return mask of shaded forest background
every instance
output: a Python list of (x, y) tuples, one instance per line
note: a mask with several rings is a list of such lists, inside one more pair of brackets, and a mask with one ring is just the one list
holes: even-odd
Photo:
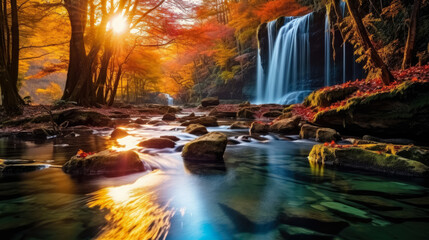
[[(351, 42), (355, 47), (356, 54), (369, 72), (379, 74), (378, 69), (370, 60), (371, 56), (361, 43), (350, 16), (340, 19), (335, 18), (333, 9), (338, 0), (210, 0), (193, 1), (165, 0), (52, 0), (2, 0), (2, 21), (6, 62), (11, 66), (18, 61), (16, 85), (21, 97), (28, 102), (50, 104), (60, 100), (77, 102), (83, 105), (104, 104), (112, 105), (114, 100), (135, 103), (163, 101), (163, 92), (174, 96), (177, 103), (192, 103), (208, 96), (218, 96), (223, 99), (240, 100), (252, 98), (256, 72), (256, 55), (258, 46), (256, 35), (259, 24), (284, 16), (300, 16), (312, 11), (327, 11), (335, 22), (332, 31), (340, 31), (343, 40)], [(372, 44), (382, 59), (390, 69), (427, 64), (429, 54), (429, 5), (427, 0), (364, 0), (355, 2)], [(404, 65), (404, 53), (412, 23), (413, 8), (418, 3), (419, 9), (416, 17), (415, 42), (409, 62)], [(110, 26), (118, 15), (127, 29), (120, 32)], [(14, 24), (18, 24), (18, 37), (13, 35)]]

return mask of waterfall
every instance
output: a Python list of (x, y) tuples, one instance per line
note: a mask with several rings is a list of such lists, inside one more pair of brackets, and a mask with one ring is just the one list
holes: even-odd
[[(363, 77), (361, 65), (355, 63), (352, 46), (347, 43), (340, 44), (340, 32), (331, 32), (329, 15), (322, 12), (316, 12), (298, 17), (283, 17), (265, 24), (258, 31), (258, 39), (260, 48), (257, 54), (257, 78), (255, 103), (270, 103), (289, 104), (301, 102), (311, 91), (321, 87), (334, 85), (350, 80)], [(341, 1), (340, 6), (343, 17), (347, 15), (346, 3)], [(333, 51), (337, 52), (337, 57), (333, 59)], [(333, 33), (337, 40), (333, 43)]]
[[(343, 59), (342, 78), (344, 84), (346, 81), (346, 64), (347, 60), (346, 55), (346, 44), (344, 41), (342, 45), (343, 55)], [(341, 1), (340, 3), (341, 13), (342, 11), (342, 16), (344, 19), (345, 15), (345, 9), (346, 3), (343, 1)]]
[[(307, 90), (305, 84), (309, 78), (310, 60), (309, 27), (309, 22), (313, 14), (311, 13), (301, 17), (288, 17), (284, 18), (284, 24), (279, 30), (277, 34), (275, 30), (275, 24), (273, 21), (267, 24), (269, 48), (269, 55), (268, 73), (265, 80), (261, 73), (262, 69), (261, 63), (259, 59), (258, 66), (257, 95), (257, 102), (272, 103), (283, 103), (288, 100), (291, 92), (302, 92)], [(294, 94), (292, 100), (302, 101), (302, 99), (296, 99), (303, 94)], [(260, 88), (265, 81), (265, 89)], [(260, 53), (257, 57), (260, 58)]]
[(167, 100), (167, 104), (168, 106), (173, 105), (173, 99), (169, 94), (165, 93), (164, 92), (164, 96), (165, 96)]
[(324, 51), (325, 69), (324, 67), (325, 75), (325, 86), (330, 86), (331, 84), (330, 79), (331, 69), (330, 64), (331, 66), (331, 45), (330, 26), (330, 22), (328, 13), (327, 12), (325, 18), (324, 37)]

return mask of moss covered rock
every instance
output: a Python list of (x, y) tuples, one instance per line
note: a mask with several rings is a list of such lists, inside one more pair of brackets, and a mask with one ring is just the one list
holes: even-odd
[(133, 151), (116, 152), (107, 150), (83, 157), (77, 156), (70, 157), (72, 158), (62, 166), (62, 170), (66, 173), (74, 175), (122, 175), (133, 172), (143, 171), (149, 169), (149, 167), (141, 161), (137, 153)]
[(429, 177), (429, 167), (422, 163), (414, 160), (405, 158), (400, 156), (385, 152), (371, 150), (377, 147), (377, 145), (373, 145), (367, 146), (363, 145), (346, 147), (335, 147), (320, 145), (314, 145), (309, 156), (309, 160), (318, 164), (322, 164), (336, 166), (341, 166), (373, 171), (382, 172), (395, 175), (420, 176)]
[(242, 121), (237, 121), (233, 123), (232, 123), (230, 127), (228, 128), (233, 129), (247, 129), (251, 126), (250, 125), (248, 122)]
[(319, 125), (335, 128), (344, 134), (360, 135), (367, 134), (383, 137), (389, 137), (396, 138), (400, 137), (416, 139), (426, 141), (429, 134), (429, 94), (429, 82), (404, 82), (396, 88), (390, 91), (377, 93), (367, 96), (356, 97), (349, 99), (345, 105), (335, 109), (319, 112), (315, 117), (314, 122)]
[(303, 124), (300, 131), (299, 135), (301, 139), (315, 139), (316, 137), (316, 133), (319, 128), (319, 127), (309, 124)]
[(199, 161), (203, 162), (212, 161), (223, 161), (223, 155), (225, 151), (227, 143), (227, 137), (225, 134), (218, 132), (211, 132), (189, 142), (185, 145), (182, 151), (182, 156), (184, 160), (189, 161)]
[(358, 90), (358, 88), (354, 86), (350, 86), (350, 87), (339, 88), (329, 89), (323, 89), (312, 92), (303, 102), (303, 105), (310, 107), (325, 107), (329, 106), (334, 103), (345, 99)]

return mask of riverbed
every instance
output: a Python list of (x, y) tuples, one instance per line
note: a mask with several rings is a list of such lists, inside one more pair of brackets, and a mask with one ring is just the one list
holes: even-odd
[[(182, 132), (184, 128), (174, 124), (162, 126), (143, 125), (136, 129), (126, 129), (131, 135), (115, 142), (109, 139), (111, 129), (89, 130), (64, 138), (56, 138), (40, 142), (26, 141), (15, 138), (0, 138), (0, 158), (12, 162), (24, 161), (28, 164), (46, 164), (44, 169), (20, 174), (3, 174), (0, 178), (0, 237), (4, 239), (220, 239), (426, 239), (429, 227), (429, 185), (427, 181), (416, 178), (396, 178), (346, 169), (332, 169), (310, 164), (307, 158), (308, 154), (315, 142), (297, 139), (295, 135), (286, 139), (275, 135), (267, 135), (265, 140), (249, 140), (239, 137), (247, 134), (247, 130), (232, 130), (224, 126), (207, 128), (211, 131), (223, 132), (240, 144), (228, 145), (224, 157), (225, 163), (206, 166), (184, 164), (180, 154), (180, 146), (196, 137)], [(156, 170), (115, 177), (94, 177), (78, 178), (69, 176), (62, 171), (61, 166), (80, 149), (89, 152), (97, 152), (107, 148), (117, 150), (133, 149)], [(164, 135), (173, 135), (179, 138), (176, 149), (164, 150), (136, 148), (136, 144), (143, 138), (157, 137)]]

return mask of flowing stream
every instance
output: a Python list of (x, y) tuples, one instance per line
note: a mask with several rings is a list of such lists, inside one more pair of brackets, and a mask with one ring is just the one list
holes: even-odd
[[(137, 142), (144, 138), (166, 135), (179, 136), (178, 147), (196, 137), (182, 132), (183, 128), (176, 125), (156, 126), (143, 125), (138, 129), (127, 129), (131, 135), (117, 141), (120, 145), (111, 143), (108, 136), (111, 130), (83, 132), (77, 137), (50, 140), (39, 143), (8, 138), (0, 138), (0, 158), (10, 161), (28, 160), (51, 165), (45, 169), (27, 173), (0, 176), (0, 236), (5, 239), (235, 239), (426, 239), (429, 226), (429, 210), (428, 183), (418, 179), (397, 179), (358, 171), (329, 169), (309, 164), (307, 157), (314, 142), (301, 140), (288, 141), (273, 135), (266, 135), (267, 141), (247, 141), (240, 136), (247, 134), (245, 130), (231, 130), (224, 126), (208, 128), (209, 131), (220, 131), (239, 141), (239, 145), (228, 145), (225, 154), (225, 162), (206, 168), (196, 165), (184, 164), (179, 151), (135, 148)], [(140, 152), (141, 158), (159, 169), (154, 171), (137, 173), (119, 177), (97, 177), (75, 178), (63, 173), (59, 167), (80, 149), (87, 151), (99, 151), (107, 148), (120, 150), (133, 149)]]

